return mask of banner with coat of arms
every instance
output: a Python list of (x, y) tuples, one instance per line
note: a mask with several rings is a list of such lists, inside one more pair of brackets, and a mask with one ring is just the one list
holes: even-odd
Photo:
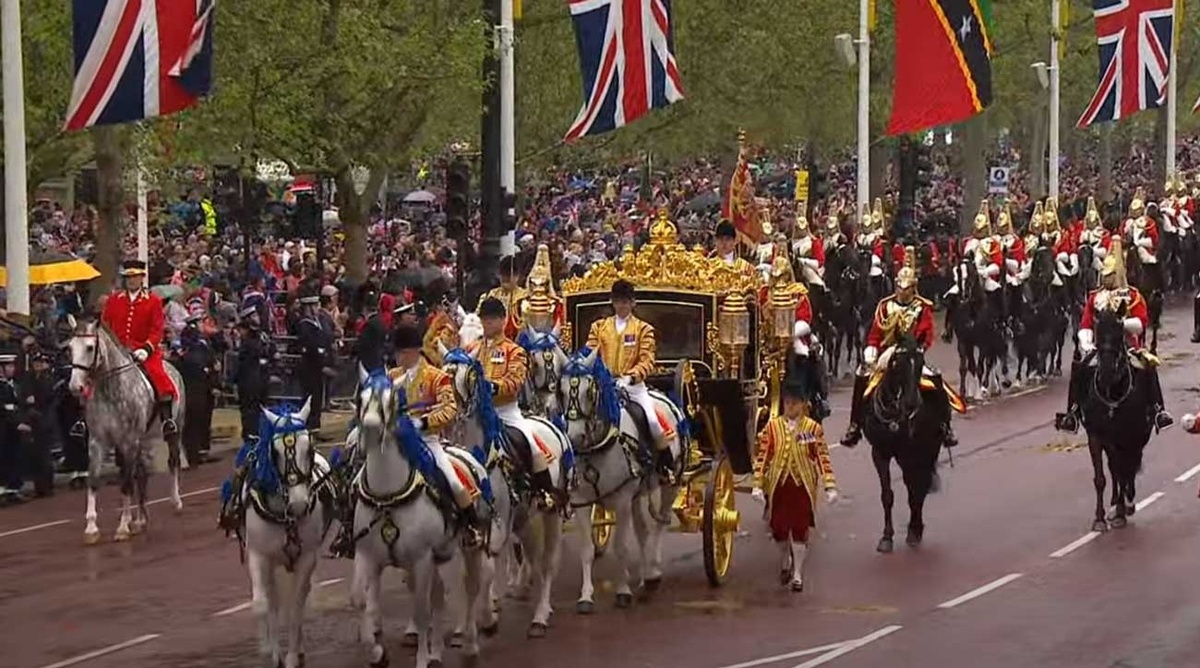
[(722, 204), (722, 218), (730, 221), (738, 232), (739, 242), (757, 245), (763, 241), (764, 235), (759, 208), (756, 202), (755, 184), (743, 146), (739, 151), (738, 160)]

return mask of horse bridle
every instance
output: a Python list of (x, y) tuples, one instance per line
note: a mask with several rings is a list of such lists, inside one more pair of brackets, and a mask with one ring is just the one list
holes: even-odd
[(103, 379), (114, 376), (136, 367), (136, 362), (131, 356), (128, 362), (99, 375), (95, 374), (96, 366), (98, 364), (100, 353), (99, 348), (100, 332), (90, 334), (82, 333), (77, 333), (72, 336), (82, 339), (94, 339), (96, 342), (93, 352), (92, 360), (90, 365), (77, 364), (72, 360), (71, 368), (85, 372), (94, 382), (98, 382)]

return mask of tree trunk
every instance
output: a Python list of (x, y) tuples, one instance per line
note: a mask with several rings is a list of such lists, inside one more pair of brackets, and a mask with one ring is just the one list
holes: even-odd
[(368, 180), (362, 195), (355, 192), (351, 168), (345, 168), (339, 172), (336, 178), (337, 188), (336, 202), (343, 232), (345, 236), (343, 261), (348, 279), (353, 285), (360, 285), (368, 279), (368, 238), (367, 228), (370, 222), (370, 208), (378, 193), (387, 174), (386, 170), (379, 168), (370, 168)]
[(98, 205), (99, 215), (94, 231), (96, 242), (96, 254), (94, 265), (101, 275), (93, 284), (93, 288), (89, 292), (89, 303), (94, 306), (102, 294), (106, 294), (115, 280), (121, 259), (124, 230), (123, 147), (123, 129), (118, 126), (101, 126), (92, 128), (98, 179), (99, 200)]
[(1107, 123), (1100, 126), (1100, 137), (1098, 157), (1098, 196), (1102, 204), (1111, 201), (1113, 193), (1112, 171), (1113, 167), (1113, 146), (1112, 125)]
[(987, 138), (987, 122), (984, 114), (979, 114), (962, 125), (964, 140), (963, 148), (964, 154), (964, 169), (963, 173), (964, 189), (964, 204), (960, 214), (960, 230), (965, 234), (969, 234), (976, 209), (976, 203), (980, 202), (987, 196), (987, 168), (985, 157)]

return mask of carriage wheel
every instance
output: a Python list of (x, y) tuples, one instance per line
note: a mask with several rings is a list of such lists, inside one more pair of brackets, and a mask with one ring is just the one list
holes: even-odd
[(606, 508), (599, 504), (594, 504), (591, 508), (592, 530), (592, 540), (595, 558), (601, 558), (606, 550), (613, 534), (616, 518), (615, 512)]
[(735, 488), (732, 470), (728, 458), (722, 453), (714, 464), (709, 476), (705, 489), (702, 523), (703, 553), (705, 572), (711, 586), (716, 587), (722, 585), (727, 575), (732, 558), (733, 543), (739, 524), (739, 514), (735, 507)]

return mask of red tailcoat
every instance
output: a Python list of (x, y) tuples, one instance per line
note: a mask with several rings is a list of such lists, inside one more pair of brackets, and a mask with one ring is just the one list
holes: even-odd
[(159, 397), (178, 398), (178, 392), (164, 368), (162, 344), (164, 333), (164, 306), (160, 297), (145, 290), (133, 293), (122, 290), (110, 295), (105, 304), (101, 319), (124, 347), (131, 351), (141, 349), (150, 353), (143, 365)]
[(924, 268), (923, 274), (927, 276), (935, 275), (939, 272), (941, 265), (941, 252), (935, 240), (931, 240), (927, 243), (929, 250), (929, 261)]
[[(1127, 334), (1127, 343), (1132, 347), (1142, 347), (1144, 333), (1149, 326), (1148, 308), (1145, 301), (1136, 288), (1128, 287), (1129, 303), (1125, 318), (1136, 318), (1142, 322), (1142, 334), (1137, 335)], [(1084, 309), (1081, 316), (1079, 329), (1084, 330), (1093, 330), (1095, 321), (1095, 302), (1097, 295), (1103, 290), (1097, 289), (1089, 293)]]
[(892, 250), (893, 274), (898, 274), (900, 270), (905, 266), (906, 259), (906, 247), (901, 243), (898, 242), (893, 245)]
[(1075, 235), (1069, 231), (1063, 231), (1059, 236), (1058, 240), (1053, 247), (1053, 252), (1056, 256), (1063, 253), (1070, 255), (1077, 252), (1077, 241)]
[(920, 315), (914, 321), (912, 334), (918, 343), (927, 351), (932, 347), (934, 340), (934, 320), (932, 303), (920, 296), (914, 297), (915, 303), (908, 306), (904, 306), (898, 303), (894, 295), (890, 295), (880, 301), (876, 309), (872, 325), (866, 341), (867, 345), (879, 348), (883, 341), (883, 329), (882, 325), (893, 309), (902, 308), (908, 308), (918, 305), (920, 309)]

